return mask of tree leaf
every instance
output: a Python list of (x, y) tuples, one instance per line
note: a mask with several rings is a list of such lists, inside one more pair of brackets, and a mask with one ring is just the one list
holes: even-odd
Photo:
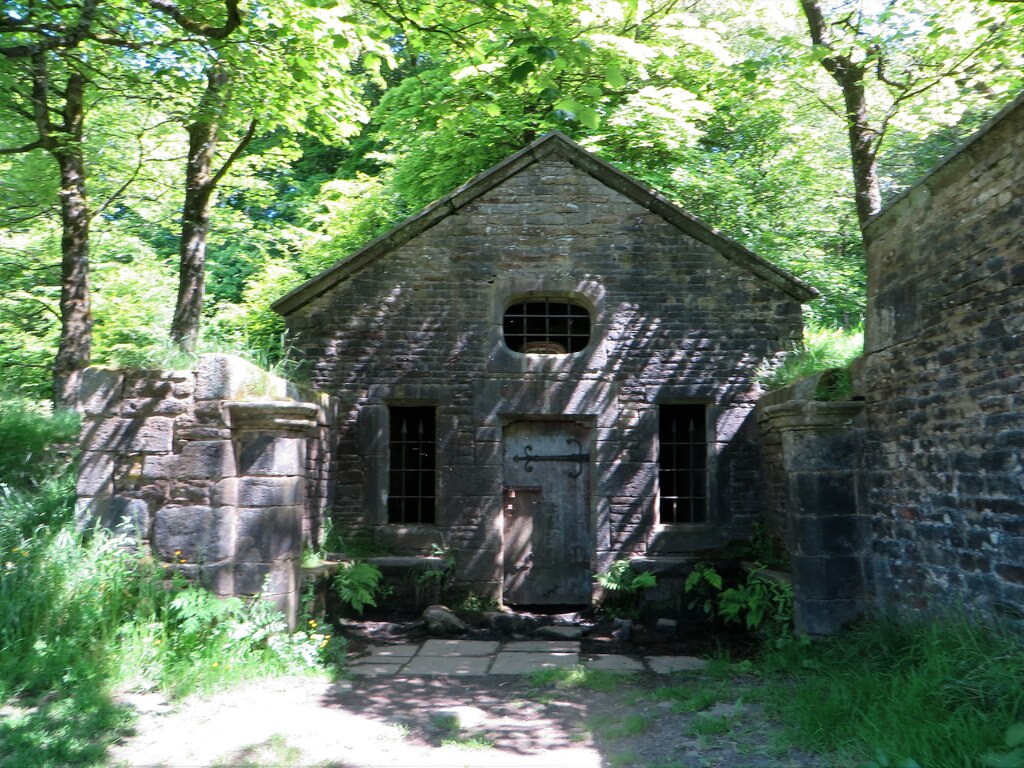
[(605, 66), (605, 81), (614, 88), (621, 88), (626, 85), (626, 81), (622, 73), (621, 68), (616, 64), (612, 63)]

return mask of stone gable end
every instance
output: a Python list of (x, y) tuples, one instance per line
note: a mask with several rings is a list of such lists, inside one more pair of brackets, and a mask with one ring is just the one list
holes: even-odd
[[(392, 235), (395, 247), (357, 256), (359, 267), (334, 267), (333, 284), (305, 287), (307, 297), (286, 307), (291, 342), (310, 363), (315, 388), (338, 397), (340, 405), (334, 496), (334, 518), (350, 536), (363, 533), (397, 554), (427, 554), (435, 543), (455, 554), (455, 581), (469, 591), (507, 598), (514, 569), (512, 515), (522, 513), (535, 531), (524, 570), (539, 572), (540, 539), (565, 536), (566, 557), (584, 562), (589, 575), (621, 556), (653, 557), (657, 568), (747, 535), (760, 512), (758, 450), (749, 414), (760, 392), (752, 377), (760, 364), (788, 347), (801, 335), (801, 300), (813, 294), (795, 280), (761, 263), (715, 248), (711, 229), (703, 241), (647, 207), (563, 154), (551, 153), (534, 159), (478, 194), (463, 193), (462, 203), (408, 239)], [(696, 407), (703, 421), (697, 449), (703, 511), (697, 520), (665, 523), (659, 518), (659, 412), (673, 405)], [(436, 416), (433, 519), (427, 524), (395, 523), (389, 500), (397, 493), (391, 421), (400, 408), (426, 408)], [(534, 354), (508, 348), (502, 323), (510, 305), (534, 301), (567, 302), (589, 314), (589, 344), (572, 354)], [(570, 522), (541, 535), (539, 527), (561, 492), (575, 500)], [(545, 439), (552, 447), (538, 464), (523, 461)], [(543, 489), (542, 475), (563, 490)]]

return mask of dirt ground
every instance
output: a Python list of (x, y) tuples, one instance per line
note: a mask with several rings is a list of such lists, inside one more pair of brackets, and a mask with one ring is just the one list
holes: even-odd
[(535, 684), (525, 677), (366, 678), (335, 683), (317, 678), (277, 679), (244, 684), (208, 697), (185, 700), (170, 708), (156, 693), (124, 697), (140, 714), (135, 733), (109, 752), (109, 766), (184, 768), (188, 766), (295, 766), (323, 768), (543, 768), (673, 768), (715, 766), (726, 768), (825, 768), (836, 763), (788, 748), (777, 725), (766, 721), (758, 704), (744, 698), (750, 687), (742, 682), (691, 674), (687, 677), (645, 676), (619, 679), (608, 691)]

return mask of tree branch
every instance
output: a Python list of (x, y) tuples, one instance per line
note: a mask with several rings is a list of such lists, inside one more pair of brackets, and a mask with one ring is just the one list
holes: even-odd
[(257, 124), (257, 120), (253, 119), (250, 123), (246, 133), (219, 169), (213, 176), (210, 182), (210, 187), (215, 188), (234, 162), (241, 154), (254, 137)]
[(29, 152), (39, 148), (43, 148), (44, 144), (42, 140), (40, 139), (20, 147), (6, 148), (0, 148), (0, 155), (9, 155)]
[(25, 24), (20, 24), (8, 17), (5, 21), (4, 27), (9, 30), (34, 32), (42, 38), (34, 42), (4, 47), (0, 47), (0, 54), (7, 58), (20, 58), (31, 57), (41, 53), (59, 48), (74, 48), (88, 36), (100, 0), (83, 0), (80, 15), (74, 28), (67, 32), (63, 27), (55, 27), (64, 34), (47, 37), (41, 37), (50, 33), (48, 28)]
[(175, 3), (168, 0), (147, 0), (150, 6), (173, 19), (179, 26), (189, 32), (200, 35), (209, 39), (224, 39), (240, 26), (242, 18), (239, 9), (239, 0), (225, 0), (226, 19), (224, 25), (217, 27), (188, 17)]

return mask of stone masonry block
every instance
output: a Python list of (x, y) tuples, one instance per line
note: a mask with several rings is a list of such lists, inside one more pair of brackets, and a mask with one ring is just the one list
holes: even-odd
[(303, 474), (305, 470), (305, 438), (280, 437), (271, 433), (255, 432), (245, 434), (238, 442), (238, 474), (242, 476), (295, 476)]
[(261, 507), (302, 505), (305, 500), (306, 478), (295, 476), (289, 477), (243, 477), (238, 479), (236, 503), (241, 507)]
[(113, 489), (113, 478), (115, 466), (115, 461), (112, 454), (95, 451), (83, 451), (79, 458), (79, 470), (76, 489), (79, 496), (94, 496), (111, 493)]
[(256, 509), (239, 509), (234, 558), (236, 562), (271, 562), (288, 558), (300, 559), (302, 547), (302, 507), (291, 506)]
[(863, 609), (861, 601), (854, 599), (830, 600), (799, 599), (794, 602), (794, 624), (797, 632), (817, 636), (833, 634), (860, 616)]
[(232, 400), (247, 397), (258, 396), (271, 399), (283, 399), (287, 397), (287, 382), (279, 377), (275, 376), (240, 358), (221, 354), (201, 355), (197, 365), (195, 395), (196, 400)]
[(128, 447), (129, 451), (141, 453), (166, 453), (171, 451), (172, 445), (174, 422), (173, 418), (155, 416), (145, 419), (132, 434)]
[(233, 510), (218, 509), (205, 506), (174, 506), (168, 505), (156, 512), (153, 529), (153, 545), (160, 559), (169, 562), (178, 562), (183, 559), (189, 563), (210, 564), (229, 560), (233, 553), (233, 542), (234, 514)]
[(853, 517), (857, 511), (853, 473), (847, 472), (826, 473), (822, 472), (794, 472), (789, 475), (787, 482), (787, 505), (793, 515), (800, 516), (844, 516)]
[(815, 517), (801, 516), (793, 521), (795, 540), (798, 554), (807, 555), (857, 555), (861, 550), (860, 527), (859, 520), (852, 515)]
[(234, 449), (231, 441), (223, 440), (215, 441), (196, 441), (185, 444), (177, 458), (177, 476), (184, 478), (209, 478), (213, 479), (229, 477), (236, 475)]
[(79, 403), (85, 416), (92, 416), (112, 412), (123, 394), (124, 376), (123, 372), (96, 368), (88, 368), (83, 372), (79, 392)]
[(863, 588), (862, 579), (862, 570), (860, 558), (852, 556), (837, 556), (833, 557), (800, 555), (793, 555), (792, 560), (792, 568), (794, 595), (799, 599), (822, 600), (840, 600), (853, 599), (859, 596)]

